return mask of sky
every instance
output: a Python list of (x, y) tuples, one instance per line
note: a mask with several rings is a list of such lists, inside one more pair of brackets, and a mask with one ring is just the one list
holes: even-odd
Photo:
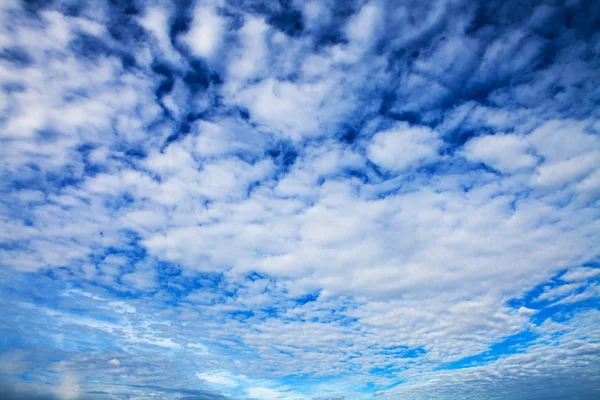
[(594, 1), (472, 0), (155, 0), (1, 0), (0, 5), (0, 391), (7, 400), (247, 400), (437, 399), (594, 400), (600, 396), (600, 3)]

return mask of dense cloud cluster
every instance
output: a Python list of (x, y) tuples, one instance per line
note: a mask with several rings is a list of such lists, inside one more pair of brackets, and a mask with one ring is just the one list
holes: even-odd
[(234, 0), (107, 0), (87, 2), (72, 0), (0, 1), (0, 333), (0, 391), (15, 399), (249, 399), (594, 399), (600, 389), (600, 264), (600, 6), (593, 1), (341, 0), (238, 1)]

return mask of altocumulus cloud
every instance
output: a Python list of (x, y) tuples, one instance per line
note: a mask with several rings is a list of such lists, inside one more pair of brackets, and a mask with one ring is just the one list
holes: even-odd
[(439, 399), (596, 399), (600, 390), (600, 121), (600, 6), (595, 1), (334, 0), (30, 1), (6, 0), (0, 3), (0, 373), (4, 398), (35, 399)]

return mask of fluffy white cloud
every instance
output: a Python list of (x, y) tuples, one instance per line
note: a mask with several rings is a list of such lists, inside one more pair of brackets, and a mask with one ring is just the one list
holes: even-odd
[(499, 171), (507, 173), (512, 173), (520, 170), (533, 168), (538, 163), (538, 159), (532, 152), (531, 146), (525, 138), (516, 135), (508, 134), (505, 135), (499, 134), (478, 137), (469, 141), (465, 146), (465, 157), (469, 160), (475, 162), (482, 162)]
[(263, 75), (267, 66), (268, 48), (266, 37), (269, 30), (269, 27), (263, 19), (252, 16), (246, 16), (243, 27), (238, 31), (239, 45), (239, 49), (229, 64), (227, 70), (228, 75), (233, 85), (231, 89), (234, 91), (238, 90), (241, 84), (246, 80), (259, 77)]
[(222, 37), (225, 31), (226, 21), (218, 14), (214, 8), (210, 7), (203, 7), (198, 4), (195, 8), (191, 28), (181, 39), (192, 51), (194, 55), (210, 59), (218, 49), (222, 42)]
[(535, 130), (529, 135), (529, 139), (535, 146), (539, 154), (545, 157), (545, 162), (539, 166), (533, 179), (532, 183), (536, 186), (546, 189), (558, 189), (567, 184), (571, 184), (580, 181), (595, 171), (600, 163), (600, 139), (595, 135), (586, 132), (587, 121), (551, 121), (544, 124)]
[(407, 124), (400, 124), (394, 128), (376, 133), (368, 147), (367, 152), (369, 159), (379, 166), (392, 171), (401, 171), (418, 163), (429, 162), (435, 160), (439, 155), (439, 150), (443, 143), (436, 133), (427, 127), (417, 126), (411, 126)]
[(297, 85), (292, 83), (279, 81), (272, 79), (267, 79), (257, 85), (245, 89), (237, 95), (239, 102), (247, 107), (251, 111), (254, 118), (266, 126), (277, 129), (284, 136), (288, 136), (294, 140), (299, 140), (305, 135), (319, 135), (320, 131), (320, 109), (323, 100), (330, 89), (327, 83)]
[(377, 37), (378, 30), (380, 30), (382, 25), (381, 22), (381, 8), (376, 1), (372, 1), (363, 5), (356, 15), (349, 21), (345, 28), (346, 30), (346, 36), (351, 40), (351, 45), (356, 47), (356, 49), (362, 52), (367, 51)]
[(162, 53), (167, 58), (174, 62), (179, 62), (179, 55), (173, 47), (169, 33), (170, 20), (169, 9), (158, 7), (149, 7), (139, 21), (141, 26), (142, 26), (152, 34), (156, 40), (157, 46), (157, 52)]

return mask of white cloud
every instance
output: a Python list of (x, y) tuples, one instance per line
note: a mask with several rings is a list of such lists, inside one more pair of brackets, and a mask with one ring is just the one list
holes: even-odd
[(242, 27), (238, 32), (240, 47), (237, 53), (229, 64), (227, 72), (232, 84), (232, 91), (238, 90), (243, 81), (261, 76), (265, 71), (267, 65), (268, 49), (266, 39), (269, 27), (263, 19), (251, 16), (247, 16)]
[(535, 147), (537, 152), (545, 158), (544, 163), (540, 165), (532, 179), (532, 184), (545, 189), (556, 189), (568, 184), (578, 182), (595, 171), (600, 163), (600, 141), (596, 136), (585, 132), (588, 121), (548, 121), (528, 135), (528, 139)]
[(600, 298), (600, 287), (594, 283), (585, 288), (584, 290), (579, 293), (574, 293), (567, 296), (552, 304), (554, 306), (562, 304), (566, 304), (575, 303), (587, 300), (593, 298)]
[(173, 47), (169, 33), (171, 19), (170, 10), (159, 7), (149, 7), (144, 14), (139, 20), (141, 26), (152, 33), (156, 39), (158, 46), (158, 51), (167, 58), (175, 62), (179, 62), (179, 56)]
[(376, 133), (368, 147), (367, 154), (370, 160), (376, 164), (386, 169), (393, 171), (401, 171), (420, 163), (434, 161), (438, 156), (438, 152), (442, 142), (436, 133), (427, 127), (417, 126), (410, 126), (407, 124), (400, 124), (394, 128)]
[(194, 14), (190, 30), (181, 38), (189, 47), (195, 55), (210, 59), (218, 49), (222, 42), (222, 38), (225, 31), (226, 21), (218, 14), (214, 8), (210, 7), (204, 7), (197, 5), (194, 10)]
[(246, 390), (246, 392), (250, 398), (256, 399), (275, 400), (299, 399), (300, 397), (278, 390), (270, 388), (264, 387), (253, 387)]
[(216, 385), (221, 385), (230, 387), (234, 387), (239, 386), (235, 376), (230, 373), (226, 371), (214, 371), (212, 372), (206, 372), (198, 373), (197, 377), (211, 384)]
[[(598, 322), (598, 314), (595, 310), (577, 315), (564, 324), (543, 323), (541, 331), (542, 337), (538, 342), (522, 352), (502, 357), (492, 362), (478, 366), (412, 374), (406, 374), (403, 378), (407, 381), (390, 390), (377, 394), (385, 399), (418, 398), (422, 396), (452, 399), (474, 399), (483, 396), (490, 399), (503, 399), (507, 396), (512, 397), (517, 393), (525, 398), (541, 398), (579, 396), (585, 397), (593, 385), (587, 378), (592, 371), (591, 367), (597, 356), (594, 341), (598, 334), (592, 333), (594, 324)], [(551, 339), (557, 327), (552, 325), (558, 325), (562, 333), (556, 337), (555, 341)], [(577, 339), (592, 334), (586, 341)], [(570, 382), (573, 386), (565, 386), (564, 381)], [(553, 344), (548, 344), (547, 340), (552, 340)]]
[(195, 156), (209, 158), (239, 153), (252, 154), (256, 154), (260, 155), (261, 150), (265, 147), (265, 143), (268, 138), (253, 129), (249, 126), (234, 120), (224, 119), (217, 123), (206, 121), (199, 121), (195, 127), (198, 133), (194, 140), (194, 146), (192, 152)]
[(568, 184), (579, 181), (593, 171), (600, 162), (600, 152), (595, 152), (568, 159), (542, 165), (536, 170), (536, 175), (533, 177), (532, 184), (541, 188), (556, 189)]
[(567, 284), (558, 286), (550, 289), (546, 288), (546, 290), (535, 299), (538, 301), (551, 301), (556, 299), (567, 295), (583, 287), (585, 285), (580, 283), (574, 284)]
[(560, 279), (567, 282), (576, 282), (594, 278), (600, 276), (600, 268), (582, 267), (578, 267), (580, 268), (575, 268), (571, 269), (561, 276)]
[(60, 376), (60, 383), (56, 390), (57, 396), (66, 400), (70, 400), (78, 398), (80, 395), (79, 379), (75, 372), (71, 370), (66, 362), (61, 362), (58, 367)]
[(349, 38), (353, 46), (357, 47), (362, 52), (366, 51), (372, 44), (377, 35), (378, 30), (382, 28), (381, 12), (381, 8), (376, 1), (372, 1), (363, 5), (358, 13), (350, 19), (345, 28), (347, 37)]
[(538, 158), (531, 154), (530, 145), (525, 139), (517, 135), (507, 134), (505, 135), (498, 134), (478, 137), (469, 141), (465, 146), (465, 156), (468, 160), (476, 162), (482, 162), (497, 170), (507, 173), (513, 173), (521, 170), (533, 168), (538, 162)]
[(239, 102), (249, 108), (253, 118), (266, 126), (274, 128), (283, 136), (287, 136), (294, 140), (300, 140), (304, 136), (314, 136), (322, 132), (320, 107), (330, 88), (327, 83), (311, 84), (297, 84), (271, 79), (267, 79), (256, 85), (246, 88), (236, 96)]
[(593, 172), (587, 177), (580, 182), (575, 185), (576, 190), (580, 193), (583, 200), (591, 202), (600, 198), (600, 171)]
[(120, 279), (124, 283), (132, 286), (135, 288), (142, 290), (146, 290), (154, 288), (156, 285), (157, 278), (155, 270), (149, 269), (151, 270), (138, 270), (134, 272), (122, 275)]

